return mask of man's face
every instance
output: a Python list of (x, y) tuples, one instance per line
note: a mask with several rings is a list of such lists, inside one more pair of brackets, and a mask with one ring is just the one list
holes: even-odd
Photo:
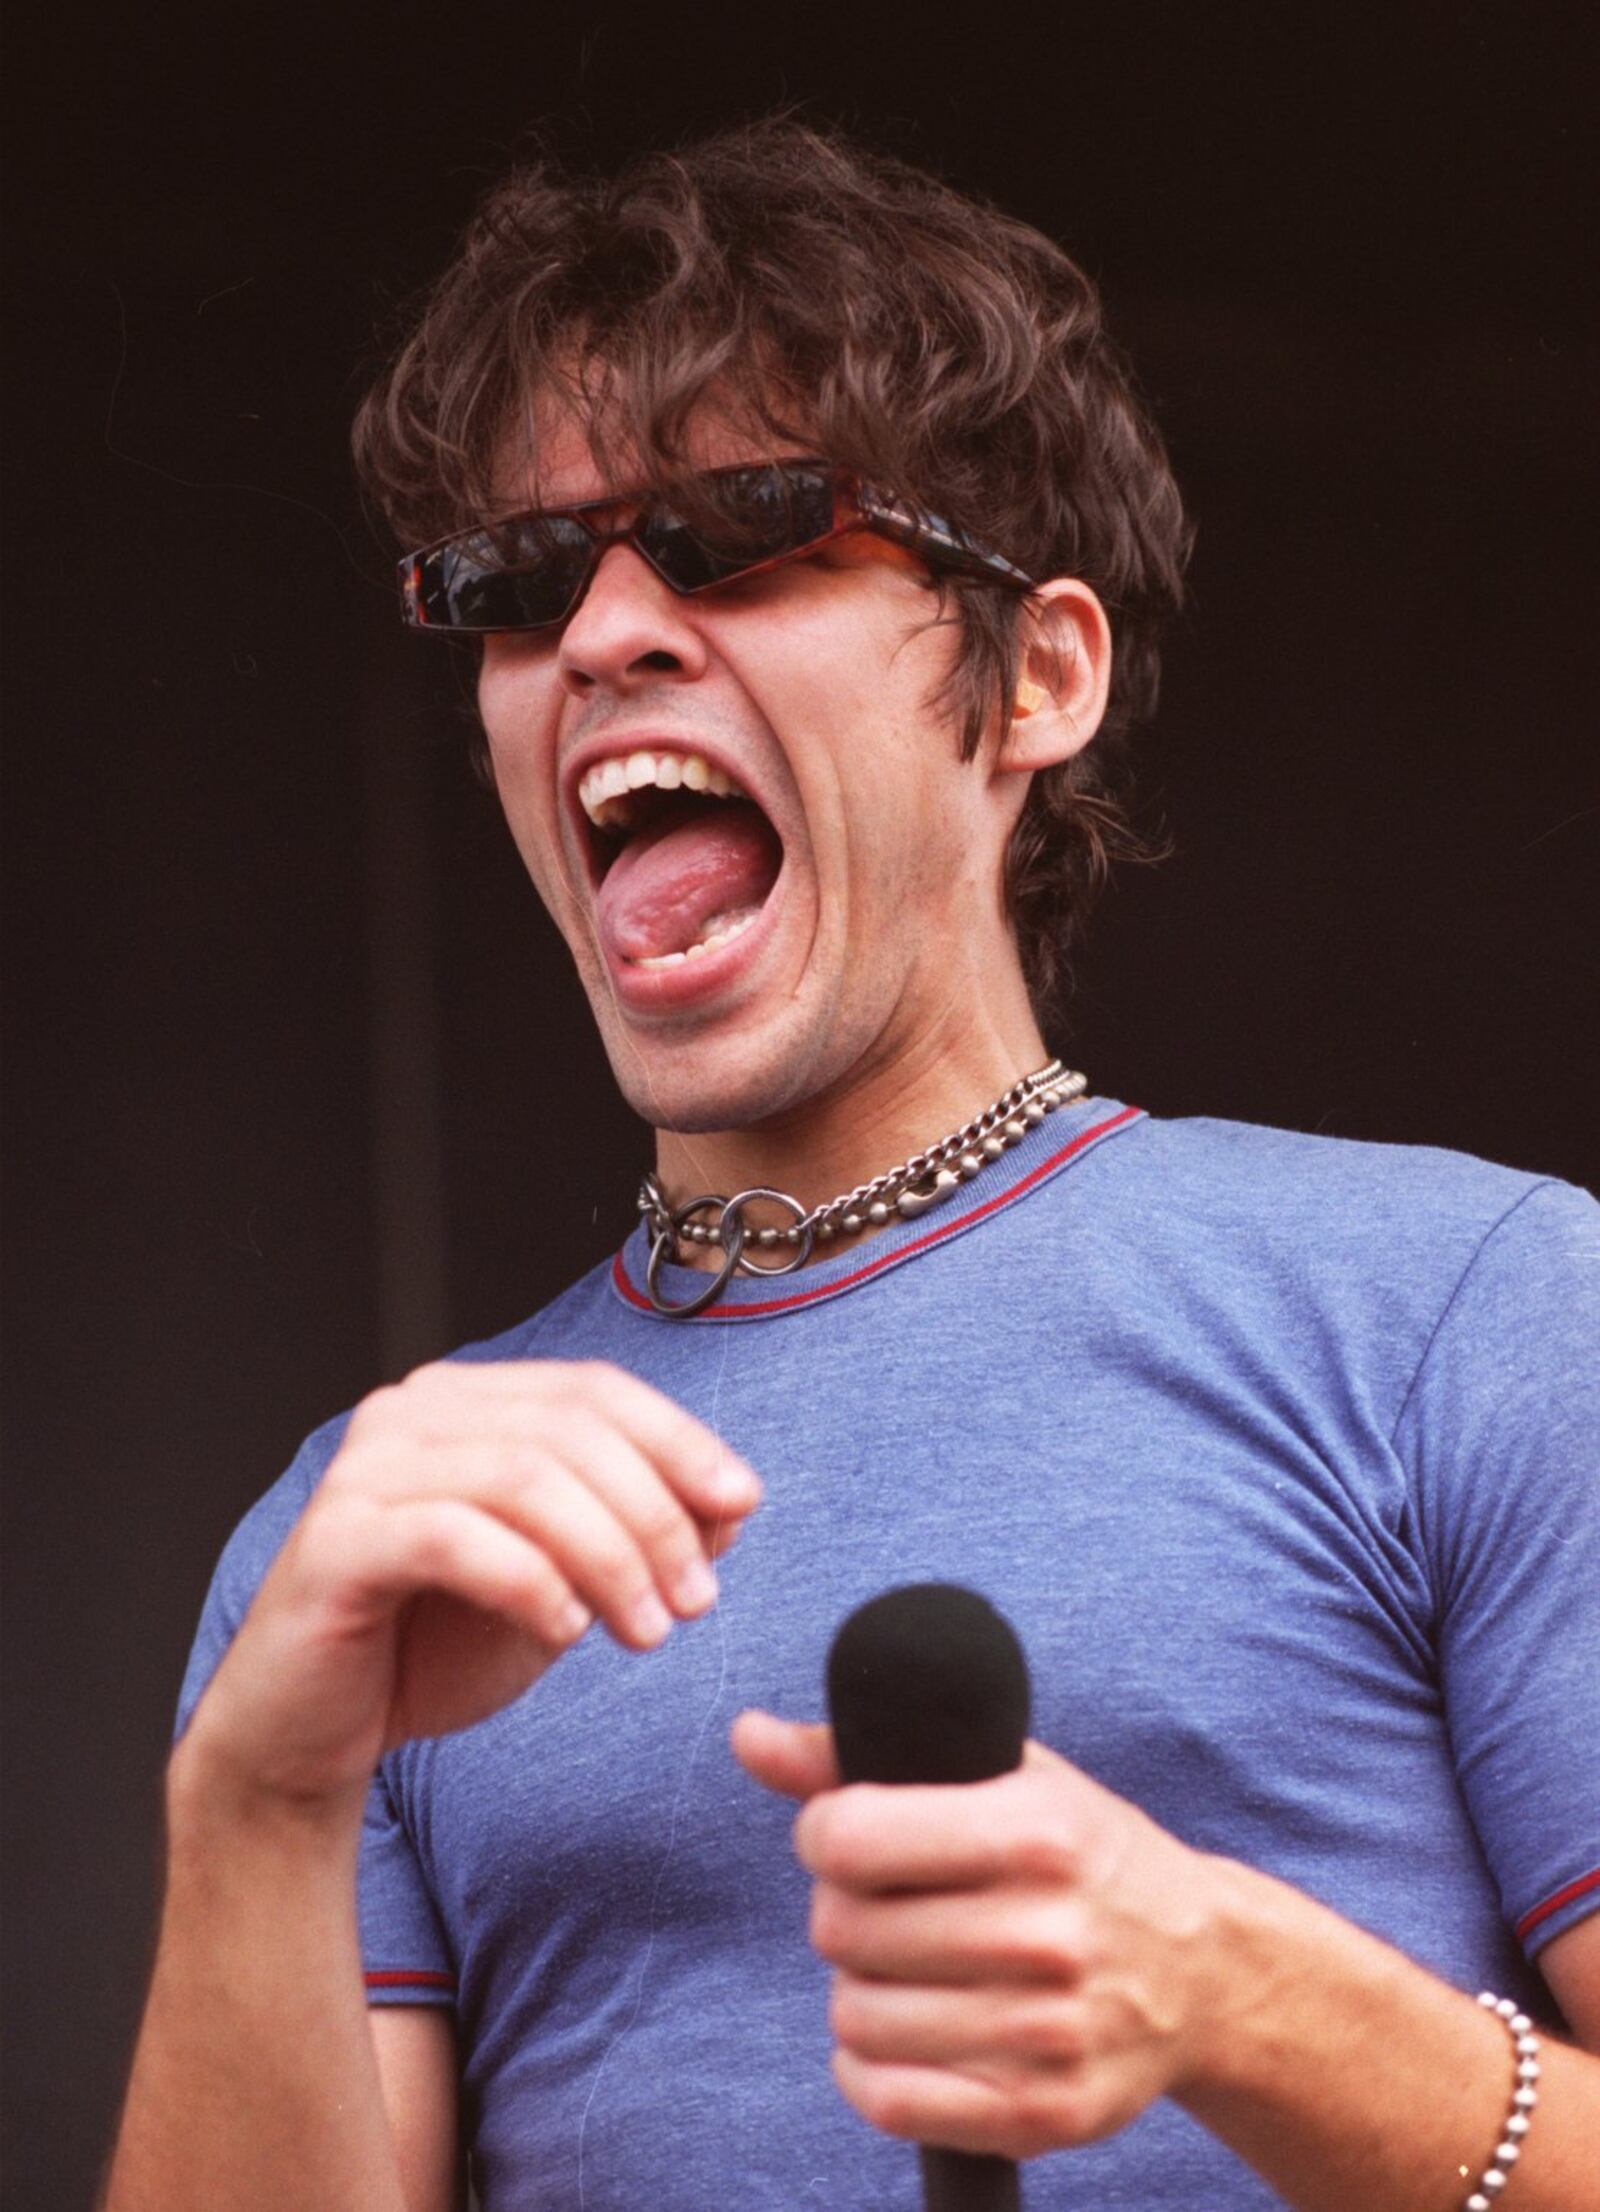
[[(1012, 955), (999, 895), (1000, 857), (1023, 790), (959, 759), (957, 732), (929, 704), (954, 661), (956, 626), (931, 624), (936, 605), (913, 558), (872, 536), (854, 535), (798, 562), (692, 597), (677, 597), (629, 545), (612, 546), (563, 631), (486, 637), (478, 694), (500, 799), (526, 867), (574, 956), (620, 1087), (636, 1111), (659, 1127), (686, 1131), (752, 1128), (901, 1066), (929, 1064), (973, 1017), (987, 967)], [(540, 451), (537, 503), (549, 507), (612, 495), (574, 423), (547, 424)], [(707, 428), (694, 457), (708, 468), (753, 457), (729, 432)], [(599, 770), (609, 763), (612, 784), (638, 755), (627, 799), (607, 809)], [(509, 482), (507, 507), (534, 504), (531, 482)], [(619, 814), (612, 833), (590, 819), (594, 808)], [(717, 798), (718, 771), (735, 795)]]

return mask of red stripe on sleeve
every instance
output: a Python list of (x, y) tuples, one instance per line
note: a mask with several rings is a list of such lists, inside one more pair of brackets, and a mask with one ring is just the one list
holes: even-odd
[(1600, 1888), (1600, 1867), (1559, 1890), (1543, 1901), (1524, 1917), (1516, 1926), (1515, 1932), (1519, 1940), (1523, 1940), (1544, 1921), (1567, 1904)]
[(381, 1970), (364, 1973), (364, 1985), (370, 1988), (405, 1986), (418, 1986), (455, 1990), (457, 1977), (450, 1973), (433, 1970)]

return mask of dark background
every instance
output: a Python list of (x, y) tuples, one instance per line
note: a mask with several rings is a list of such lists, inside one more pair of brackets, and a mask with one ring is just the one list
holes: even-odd
[(463, 705), (445, 657), (402, 635), (389, 598), (392, 551), (360, 518), (345, 463), (345, 432), (378, 316), (439, 265), (472, 201), (533, 124), (596, 163), (783, 101), (855, 126), (1055, 232), (1100, 277), (1200, 519), (1193, 612), (1175, 649), (1145, 789), (1179, 846), (1165, 869), (1129, 876), (1101, 920), (1068, 1048), (1100, 1088), (1166, 1113), (1214, 1112), (1363, 1137), (1441, 1143), (1592, 1183), (1600, 1179), (1591, 967), (1600, 806), (1590, 729), (1595, 603), (1580, 160), (1591, 133), (1585, 8), (1062, 5), (1022, 10), (393, 6), (296, 12), (235, 0), (112, 15), (44, 8), (8, 24), (8, 1111), (8, 2203), (84, 2204), (103, 2153), (141, 1996), (156, 1897), (158, 1776), (183, 1657), (216, 1550), (310, 1425), (424, 1356), (511, 1323), (605, 1253), (626, 1229), (645, 1134), (616, 1100), (565, 959), (464, 759)]

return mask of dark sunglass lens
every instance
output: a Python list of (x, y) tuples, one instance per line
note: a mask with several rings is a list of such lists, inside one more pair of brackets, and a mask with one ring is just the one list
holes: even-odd
[(747, 569), (778, 558), (825, 535), (832, 528), (834, 501), (831, 472), (813, 467), (758, 467), (724, 472), (702, 481), (701, 492), (686, 514), (666, 505), (656, 507), (641, 524), (640, 537), (646, 553), (676, 590), (688, 593), (728, 579)]
[(429, 626), (478, 630), (533, 628), (560, 621), (578, 597), (593, 551), (593, 540), (579, 523), (560, 517), (516, 520), (468, 533), (431, 553), (421, 564), (420, 593), (425, 620)]

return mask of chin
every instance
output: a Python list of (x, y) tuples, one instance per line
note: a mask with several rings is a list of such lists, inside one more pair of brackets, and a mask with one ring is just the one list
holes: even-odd
[(630, 1108), (655, 1128), (681, 1134), (711, 1133), (749, 1129), (802, 1100), (805, 1085), (795, 1083), (792, 1071), (753, 1064), (749, 1052), (711, 1051), (701, 1054), (692, 1046), (660, 1052), (647, 1048), (641, 1052), (629, 1037), (618, 1048), (607, 1040), (614, 1077)]
[(639, 1034), (610, 1008), (596, 1009), (603, 1040), (617, 1085), (632, 1109), (655, 1128), (685, 1135), (751, 1130), (802, 1104), (825, 1088), (836, 1071), (831, 1062), (849, 1060), (839, 1038), (820, 1035), (792, 1001), (784, 1019), (762, 1023), (733, 1023), (693, 1035), (669, 1036), (658, 1030)]

